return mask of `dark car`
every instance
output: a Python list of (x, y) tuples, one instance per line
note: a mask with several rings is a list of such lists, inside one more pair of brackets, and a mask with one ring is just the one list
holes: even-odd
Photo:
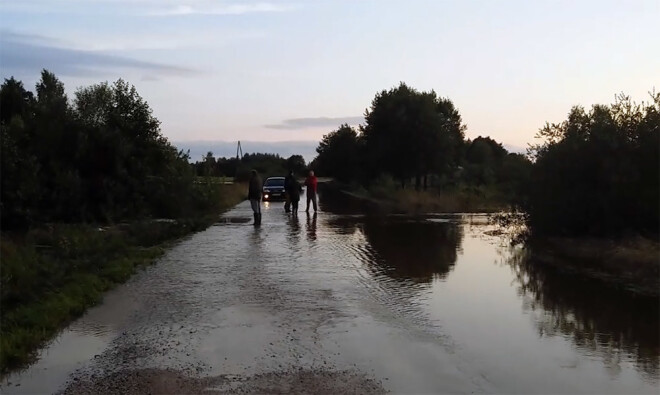
[(263, 188), (263, 201), (281, 200), (285, 200), (285, 190), (284, 185), (285, 177), (269, 177), (264, 181)]

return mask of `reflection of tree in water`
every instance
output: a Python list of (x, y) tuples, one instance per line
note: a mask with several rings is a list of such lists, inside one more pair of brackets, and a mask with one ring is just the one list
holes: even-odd
[(289, 227), (287, 235), (287, 240), (290, 245), (295, 245), (299, 243), (300, 225), (300, 220), (297, 214), (290, 216), (288, 221), (289, 223)]
[(570, 336), (579, 349), (585, 349), (600, 356), (609, 370), (615, 374), (621, 369), (619, 363), (628, 353), (639, 371), (656, 381), (658, 377), (660, 361), (659, 316), (659, 303), (658, 299), (635, 296), (626, 291), (614, 289), (596, 281), (560, 272), (553, 268), (534, 261), (525, 250), (517, 250), (510, 255), (509, 263), (514, 270), (520, 286), (519, 290), (524, 297), (528, 298), (526, 307), (541, 314), (536, 314), (536, 323), (540, 334), (554, 336), (559, 335)]
[(318, 196), (318, 201), (321, 211), (328, 212), (341, 215), (360, 214), (370, 211), (370, 205), (364, 201), (345, 194), (338, 190), (334, 190), (330, 188), (322, 188)]
[(418, 283), (427, 283), (432, 281), (435, 275), (443, 279), (456, 262), (458, 250), (462, 241), (463, 235), (462, 229), (455, 224), (447, 223), (436, 223), (427, 221), (391, 220), (367, 220), (362, 227), (366, 239), (375, 252), (377, 258), (371, 262), (372, 270), (398, 280), (411, 280)]
[(359, 224), (363, 222), (364, 218), (360, 216), (337, 216), (335, 217), (330, 217), (326, 219), (327, 226), (333, 229), (335, 233), (346, 235), (352, 235), (358, 230)]

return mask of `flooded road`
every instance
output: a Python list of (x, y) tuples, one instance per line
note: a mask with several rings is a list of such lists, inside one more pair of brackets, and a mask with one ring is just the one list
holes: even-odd
[(386, 391), (406, 393), (657, 393), (659, 382), (659, 305), (656, 299), (637, 298), (586, 280), (565, 276), (530, 261), (523, 249), (508, 247), (505, 239), (491, 234), (485, 215), (379, 216), (367, 216), (359, 209), (328, 197), (317, 216), (300, 213), (298, 218), (285, 215), (280, 202), (265, 205), (262, 226), (256, 229), (248, 222), (252, 215), (247, 201), (225, 214), (219, 223), (176, 244), (162, 259), (107, 295), (104, 302), (64, 330), (31, 368), (4, 379), (1, 393), (138, 393), (150, 386), (154, 392), (240, 392), (378, 393)]

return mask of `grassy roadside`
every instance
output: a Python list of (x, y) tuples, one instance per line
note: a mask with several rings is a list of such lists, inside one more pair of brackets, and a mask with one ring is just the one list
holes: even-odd
[(532, 239), (528, 241), (533, 260), (539, 264), (551, 266), (566, 273), (582, 275), (602, 281), (611, 285), (625, 289), (636, 294), (656, 297), (660, 296), (660, 242), (639, 236), (631, 236), (615, 240), (611, 239), (581, 238), (554, 238)]
[(211, 212), (190, 218), (174, 220), (149, 220), (103, 227), (86, 224), (53, 224), (34, 229), (22, 234), (3, 234), (0, 246), (1, 323), (0, 328), (0, 373), (4, 375), (10, 370), (19, 368), (33, 360), (38, 349), (68, 323), (102, 300), (104, 292), (125, 281), (140, 267), (153, 263), (163, 253), (169, 242), (188, 234), (204, 229), (216, 221), (219, 213), (228, 209), (244, 199), (246, 186), (239, 184), (218, 186), (218, 197)]
[(327, 188), (336, 189), (353, 198), (367, 202), (381, 211), (402, 214), (445, 213), (475, 212), (484, 213), (498, 212), (507, 209), (507, 203), (495, 190), (484, 188), (460, 188), (444, 191), (431, 190), (425, 191), (417, 191), (413, 189), (401, 189), (388, 185), (377, 185), (367, 189), (359, 187), (328, 183)]

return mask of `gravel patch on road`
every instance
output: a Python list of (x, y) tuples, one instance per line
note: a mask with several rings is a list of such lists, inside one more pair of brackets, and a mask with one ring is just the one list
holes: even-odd
[(347, 371), (299, 370), (274, 372), (255, 375), (247, 378), (238, 376), (192, 377), (173, 370), (145, 369), (141, 370), (123, 370), (107, 376), (92, 376), (86, 379), (77, 379), (71, 382), (61, 395), (84, 394), (118, 395), (157, 394), (250, 394), (254, 393), (287, 394), (382, 394), (387, 392), (380, 383), (359, 373)]

